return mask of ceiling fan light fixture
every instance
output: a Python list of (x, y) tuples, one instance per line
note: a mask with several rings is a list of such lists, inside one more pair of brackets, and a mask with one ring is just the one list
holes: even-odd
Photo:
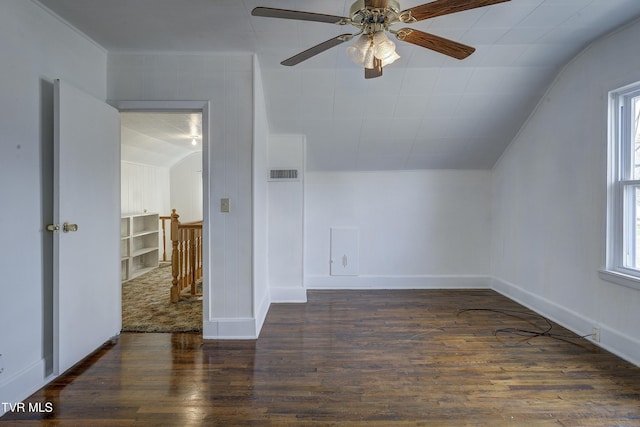
[(395, 49), (395, 44), (385, 35), (383, 31), (379, 31), (371, 34), (364, 34), (359, 37), (353, 45), (347, 48), (347, 53), (354, 63), (369, 69), (374, 68), (374, 58), (380, 60), (382, 66), (390, 64), (400, 58)]
[(347, 47), (347, 53), (350, 59), (355, 63), (359, 65), (365, 64), (367, 53), (371, 51), (372, 53), (370, 37), (366, 34), (363, 34), (357, 39), (353, 45)]
[(380, 31), (373, 34), (374, 56), (382, 61), (382, 66), (391, 64), (401, 57), (395, 52), (396, 44), (389, 39), (384, 32)]
[(348, 56), (357, 64), (365, 68), (365, 78), (373, 78), (382, 76), (382, 67), (391, 64), (400, 58), (395, 49), (395, 43), (389, 40), (385, 32), (393, 33), (396, 39), (440, 53), (459, 60), (465, 59), (475, 51), (473, 47), (416, 29), (406, 28), (392, 31), (391, 26), (400, 23), (409, 24), (424, 20), (510, 1), (511, 0), (432, 0), (427, 3), (402, 10), (398, 0), (355, 0), (350, 9), (350, 17), (344, 17), (310, 12), (264, 7), (256, 7), (251, 11), (252, 16), (258, 16), (318, 22), (340, 25), (350, 24), (360, 31), (353, 34), (342, 34), (314, 46), (281, 62), (284, 66), (293, 66), (355, 37), (360, 36), (347, 50)]

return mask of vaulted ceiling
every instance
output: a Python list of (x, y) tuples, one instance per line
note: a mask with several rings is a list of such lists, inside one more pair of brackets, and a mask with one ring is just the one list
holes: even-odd
[(120, 113), (121, 131), (121, 159), (126, 161), (163, 167), (170, 167), (192, 154), (202, 150), (202, 134), (201, 113), (187, 112), (147, 112), (128, 111)]
[[(307, 138), (307, 167), (311, 170), (373, 170), (433, 168), (478, 169), (491, 168), (526, 120), (559, 70), (592, 41), (622, 25), (640, 17), (640, 0), (516, 0), (416, 22), (411, 27), (476, 47), (476, 52), (462, 61), (401, 41), (396, 41), (399, 60), (385, 67), (382, 77), (365, 81), (361, 67), (351, 62), (345, 51), (350, 42), (335, 47), (293, 67), (282, 66), (279, 62), (312, 46), (355, 29), (331, 24), (251, 16), (251, 10), (257, 6), (307, 11), (348, 17), (351, 0), (41, 0), (42, 4), (111, 52), (256, 52), (261, 67), (271, 132), (275, 134), (304, 134)], [(422, 5), (426, 0), (400, 0), (401, 9)]]

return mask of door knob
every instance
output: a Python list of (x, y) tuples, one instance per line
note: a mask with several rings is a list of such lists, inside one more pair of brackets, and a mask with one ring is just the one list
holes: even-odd
[(78, 229), (78, 225), (76, 224), (64, 223), (63, 226), (63, 232), (76, 232)]

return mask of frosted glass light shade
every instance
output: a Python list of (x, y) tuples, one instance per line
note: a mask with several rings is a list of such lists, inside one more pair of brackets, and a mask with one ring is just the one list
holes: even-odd
[[(367, 61), (373, 62), (373, 50), (371, 45), (372, 43), (369, 36), (370, 35), (362, 34), (356, 41), (352, 46), (347, 47), (347, 53), (351, 60), (358, 65), (366, 66)], [(371, 58), (367, 58), (368, 55)]]
[(392, 63), (400, 57), (395, 51), (395, 44), (387, 37), (383, 31), (379, 31), (372, 34), (364, 34), (359, 37), (353, 45), (347, 48), (347, 54), (355, 63), (366, 68), (373, 68), (374, 57), (380, 59), (382, 66), (384, 66)]
[(395, 43), (388, 39), (384, 32), (380, 31), (373, 34), (374, 56), (382, 61), (382, 66), (389, 65), (401, 57), (396, 53), (395, 48)]

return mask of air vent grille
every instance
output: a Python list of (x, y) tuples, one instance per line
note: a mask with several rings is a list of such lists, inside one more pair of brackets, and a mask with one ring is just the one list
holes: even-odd
[(287, 181), (298, 180), (299, 178), (297, 169), (270, 169), (269, 174), (269, 181)]

